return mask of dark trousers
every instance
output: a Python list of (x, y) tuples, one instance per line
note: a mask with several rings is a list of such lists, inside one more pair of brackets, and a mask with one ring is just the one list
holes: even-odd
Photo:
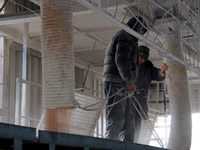
[[(134, 104), (135, 103), (133, 99), (132, 102), (131, 102), (131, 98), (127, 98), (127, 99), (122, 101), (115, 105), (111, 106), (107, 108), (106, 128), (106, 138), (116, 140), (133, 142), (137, 142), (139, 137), (141, 125), (141, 119), (135, 108), (132, 103), (133, 102)], [(112, 97), (108, 99), (108, 105), (110, 105), (116, 102), (117, 102), (128, 95), (127, 92), (126, 87), (123, 85), (116, 83), (105, 81), (104, 80), (103, 85), (104, 91), (107, 98), (114, 94), (122, 88), (124, 88), (121, 92)]]

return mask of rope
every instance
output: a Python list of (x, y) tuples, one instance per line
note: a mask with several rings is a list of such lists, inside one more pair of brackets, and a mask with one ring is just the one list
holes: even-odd
[[(81, 107), (79, 103), (78, 108), (86, 111), (90, 111), (101, 110), (115, 105), (127, 99), (128, 97), (131, 101), (131, 102), (142, 119), (143, 120), (144, 120), (146, 125), (147, 125), (150, 130), (152, 129), (154, 131), (152, 132), (153, 136), (154, 136), (161, 147), (164, 148), (164, 146), (162, 142), (154, 128), (150, 121), (151, 120), (145, 120), (136, 106), (133, 102), (131, 98), (129, 97), (132, 96), (135, 92), (144, 91), (145, 95), (145, 97), (147, 96), (146, 91), (147, 90), (143, 89), (137, 90), (133, 92), (127, 96), (126, 96), (118, 101), (110, 105), (108, 105), (104, 107), (91, 109), (86, 109), (88, 108), (96, 105), (103, 102), (116, 95), (125, 88), (121, 88), (120, 90), (114, 93), (114, 94), (107, 98), (101, 101), (88, 106), (82, 107)], [(133, 97), (138, 104), (138, 107), (139, 105), (141, 111), (144, 115), (147, 119), (148, 118), (139, 102), (134, 95)]]
[(99, 102), (89, 105), (90, 106), (81, 107), (79, 103), (76, 101), (78, 105), (78, 108), (85, 110), (85, 109), (96, 105), (100, 103), (104, 102), (113, 97), (119, 93), (124, 89), (126, 88), (121, 88), (121, 89), (109, 97)]
[(86, 74), (83, 84), (83, 88), (84, 87), (86, 82), (89, 70), (92, 59), (94, 52), (96, 44), (96, 43), (95, 41), (93, 48), (92, 53), (91, 53), (89, 62)]
[[(133, 105), (142, 119), (143, 120), (144, 120), (146, 125), (148, 126), (151, 131), (152, 128), (153, 132), (152, 131), (153, 136), (154, 136), (161, 147), (164, 148), (164, 146), (162, 142), (154, 128), (150, 121), (151, 120), (145, 120), (135, 105), (132, 101), (132, 99), (130, 99)], [(147, 117), (146, 114), (145, 114), (143, 109), (139, 102), (135, 97), (136, 96), (133, 96), (135, 100), (138, 104), (138, 106), (139, 106), (141, 111), (144, 115), (147, 119)]]
[[(115, 105), (125, 100), (129, 97), (133, 95), (134, 93), (133, 91), (132, 93), (125, 97), (114, 103), (110, 105), (108, 105), (104, 107), (92, 109), (86, 109), (80, 106), (77, 107), (79, 108), (86, 111), (92, 111), (104, 109)], [(112, 95), (117, 95), (115, 94), (114, 94)]]

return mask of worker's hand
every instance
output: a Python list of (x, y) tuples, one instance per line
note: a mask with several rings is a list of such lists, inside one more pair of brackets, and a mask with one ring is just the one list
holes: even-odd
[(168, 68), (168, 67), (164, 62), (161, 67), (161, 75), (164, 76), (166, 75), (166, 71)]
[[(131, 85), (127, 86), (128, 94), (130, 94), (136, 90), (136, 87), (134, 83)], [(134, 96), (132, 95), (129, 97), (132, 98)]]

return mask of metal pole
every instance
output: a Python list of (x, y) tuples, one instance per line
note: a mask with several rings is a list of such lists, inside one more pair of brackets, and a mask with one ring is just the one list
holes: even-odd
[(28, 72), (27, 65), (28, 60), (27, 62), (28, 58), (27, 60), (28, 52), (28, 46), (29, 32), (29, 23), (27, 22), (25, 22), (24, 25), (23, 41), (23, 61), (22, 68), (23, 66), (22, 71), (22, 79), (27, 80), (27, 70)]
[[(27, 68), (28, 64), (27, 66), (28, 62), (28, 47), (29, 31), (29, 23), (27, 22), (25, 22), (24, 25), (23, 41), (23, 53), (22, 68), (22, 78), (23, 80), (27, 80), (28, 74), (28, 66)], [(26, 84), (22, 83), (22, 100), (21, 107), (22, 105), (21, 110), (21, 116), (25, 116), (25, 118), (27, 113), (26, 104)], [(25, 125), (25, 123), (26, 117), (24, 121), (24, 119), (20, 119), (22, 120), (21, 122), (22, 124), (20, 125)]]
[[(198, 24), (200, 27), (200, 1), (198, 0)], [(200, 54), (200, 29), (199, 32), (199, 41), (197, 51), (199, 56)]]

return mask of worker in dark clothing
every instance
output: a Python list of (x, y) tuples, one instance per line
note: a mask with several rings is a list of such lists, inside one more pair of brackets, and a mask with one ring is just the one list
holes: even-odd
[[(108, 106), (113, 104), (116, 105), (111, 106), (107, 108), (106, 129), (106, 138), (116, 140), (128, 141), (133, 142), (133, 132), (132, 127), (133, 123), (131, 111), (127, 111), (127, 107), (131, 104), (130, 100), (124, 100), (116, 104), (115, 104), (117, 102), (123, 98), (128, 96), (128, 93), (131, 93), (136, 90), (135, 83), (138, 71), (137, 68), (137, 57), (138, 39), (130, 34), (123, 30), (119, 30), (121, 31), (117, 32), (110, 42), (107, 48), (104, 61), (104, 79), (103, 84), (104, 92), (108, 100)], [(127, 25), (135, 31), (142, 35), (146, 32), (146, 24), (141, 17), (134, 17), (128, 21)], [(126, 124), (130, 124), (129, 128), (123, 128)]]
[(149, 48), (145, 46), (140, 46), (138, 47), (139, 63), (139, 73), (135, 83), (137, 90), (134, 94), (135, 97), (140, 104), (140, 106), (143, 108), (141, 109), (133, 97), (132, 99), (139, 111), (140, 112), (138, 113), (136, 110), (133, 106), (134, 105), (130, 106), (136, 111), (134, 118), (135, 116), (135, 124), (134, 143), (137, 143), (138, 141), (141, 128), (141, 117), (139, 114), (140, 113), (141, 114), (143, 119), (146, 120), (148, 119), (148, 90), (152, 80), (159, 81), (163, 81), (165, 78), (165, 72), (167, 69), (167, 67), (165, 63), (163, 63), (161, 69), (159, 69), (155, 67), (154, 66), (150, 60), (148, 60), (149, 54)]

